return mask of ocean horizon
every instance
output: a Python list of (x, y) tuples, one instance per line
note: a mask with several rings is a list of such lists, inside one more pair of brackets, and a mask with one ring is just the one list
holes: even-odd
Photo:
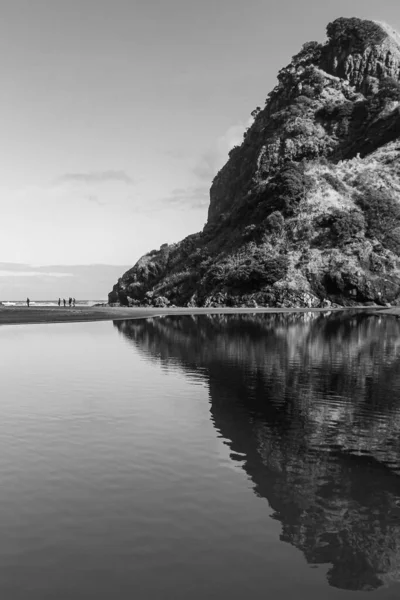
[[(75, 300), (75, 306), (92, 306), (96, 304), (109, 302), (107, 299), (83, 299), (79, 300)], [(58, 299), (54, 300), (30, 300), (30, 306), (36, 306), (45, 307), (58, 306)], [(26, 300), (0, 300), (0, 304), (4, 306), (26, 306)], [(65, 298), (67, 302), (68, 304), (68, 298)], [(60, 299), (63, 300), (63, 298)]]

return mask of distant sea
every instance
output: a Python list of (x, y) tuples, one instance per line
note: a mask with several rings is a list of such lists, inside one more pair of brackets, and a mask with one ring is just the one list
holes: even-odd
[[(43, 307), (47, 307), (58, 306), (58, 300), (37, 300), (35, 301), (31, 300), (30, 303), (31, 306)], [(105, 299), (100, 299), (98, 300), (76, 300), (75, 305), (78, 306), (92, 306), (96, 304), (105, 303), (109, 302)], [(20, 301), (22, 300), (9, 300), (11, 301), (1, 300), (1, 304), (5, 306), (26, 306), (26, 300)], [(68, 307), (68, 298), (66, 298), (67, 305)], [(63, 306), (62, 302), (60, 306)]]

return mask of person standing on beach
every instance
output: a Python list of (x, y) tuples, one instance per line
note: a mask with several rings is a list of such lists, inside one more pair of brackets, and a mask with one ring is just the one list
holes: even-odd
[(67, 300), (63, 299), (63, 304), (65, 308), (66, 306), (66, 301)]
[(61, 304), (61, 300), (59, 297), (58, 302), (58, 303), (59, 308)]
[(69, 301), (69, 306), (70, 308), (72, 303), (72, 299), (70, 296)]
[(73, 307), (75, 307), (75, 298), (73, 298), (72, 301)]
[(28, 308), (30, 304), (30, 300), (28, 296), (26, 303), (27, 301), (27, 303)]

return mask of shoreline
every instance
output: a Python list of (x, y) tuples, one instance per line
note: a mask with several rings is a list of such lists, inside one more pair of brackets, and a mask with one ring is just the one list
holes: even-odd
[(400, 317), (400, 307), (387, 308), (383, 307), (362, 307), (320, 308), (269, 308), (265, 307), (255, 308), (189, 308), (121, 307), (77, 307), (73, 308), (55, 307), (8, 307), (0, 306), (0, 325), (50, 324), (63, 323), (86, 322), (124, 320), (157, 317), (163, 315), (201, 315), (234, 314), (255, 314), (309, 312), (325, 312), (356, 311), (395, 316)]

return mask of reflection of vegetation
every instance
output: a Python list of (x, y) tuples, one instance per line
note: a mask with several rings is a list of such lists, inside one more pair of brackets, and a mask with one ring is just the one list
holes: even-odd
[(114, 326), (149, 356), (165, 365), (177, 365), (185, 371), (201, 373), (208, 381), (211, 399), (211, 412), (215, 426), (229, 442), (233, 455), (246, 457), (243, 466), (254, 482), (256, 493), (267, 499), (282, 527), (281, 539), (301, 549), (309, 563), (332, 563), (327, 578), (332, 586), (349, 589), (375, 589), (389, 578), (400, 579), (400, 324), (395, 320), (353, 315), (325, 317), (314, 313), (251, 315), (192, 317), (167, 317), (145, 321), (115, 322)]

